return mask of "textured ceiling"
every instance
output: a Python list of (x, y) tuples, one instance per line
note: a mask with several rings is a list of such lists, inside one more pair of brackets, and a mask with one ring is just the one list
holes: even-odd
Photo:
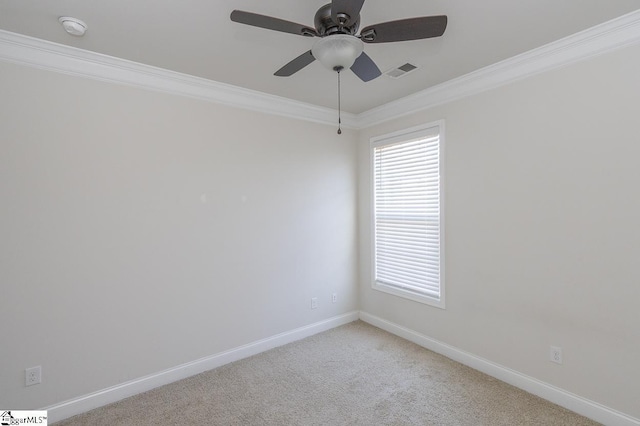
[[(336, 76), (316, 62), (288, 78), (272, 76), (277, 69), (312, 46), (314, 39), (255, 28), (231, 22), (229, 16), (233, 8), (273, 16), (311, 26), (316, 11), (326, 0), (277, 0), (268, 2), (257, 0), (112, 0), (108, 1), (86, 0), (0, 0), (0, 29), (5, 30), (242, 87), (330, 108), (336, 108)], [(350, 72), (342, 75), (342, 108), (353, 113), (360, 113), (602, 23), (640, 8), (639, 0), (518, 0), (457, 0), (397, 0), (366, 0), (361, 15), (361, 28), (375, 23), (412, 17), (445, 14), (449, 19), (447, 30), (442, 38), (395, 43), (365, 45), (365, 50), (384, 72), (408, 62), (417, 65), (418, 69), (399, 79), (392, 79), (384, 75), (368, 83), (362, 82)], [(72, 16), (87, 22), (89, 30), (81, 39), (66, 34), (58, 22), (59, 16)]]

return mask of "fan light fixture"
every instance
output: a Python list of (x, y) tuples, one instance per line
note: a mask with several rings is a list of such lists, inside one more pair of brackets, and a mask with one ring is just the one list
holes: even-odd
[(355, 36), (343, 34), (337, 34), (322, 38), (316, 42), (312, 48), (312, 56), (316, 59), (324, 66), (329, 69), (336, 71), (350, 68), (358, 57), (362, 54), (364, 45), (362, 41)]
[(337, 34), (322, 38), (314, 44), (311, 51), (313, 58), (317, 59), (324, 67), (337, 72), (338, 80), (338, 134), (342, 134), (341, 125), (340, 71), (351, 67), (359, 56), (363, 53), (363, 42), (358, 38), (354, 36), (345, 34)]

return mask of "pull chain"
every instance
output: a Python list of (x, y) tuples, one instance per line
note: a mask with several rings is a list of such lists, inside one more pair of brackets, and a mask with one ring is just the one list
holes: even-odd
[(342, 69), (342, 67), (336, 67), (336, 71), (338, 76), (338, 127), (337, 134), (340, 135), (342, 134), (341, 127), (341, 90), (340, 77), (340, 73)]

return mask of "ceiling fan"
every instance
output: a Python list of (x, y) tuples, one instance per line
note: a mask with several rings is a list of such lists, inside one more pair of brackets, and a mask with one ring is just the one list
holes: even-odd
[(364, 82), (371, 81), (382, 74), (374, 62), (364, 51), (364, 43), (384, 43), (424, 39), (442, 36), (447, 26), (447, 15), (410, 18), (385, 22), (366, 27), (357, 35), (360, 23), (360, 13), (365, 0), (333, 0), (322, 7), (315, 13), (314, 24), (315, 28), (277, 18), (234, 9), (229, 18), (235, 22), (262, 28), (308, 37), (320, 37), (312, 49), (301, 54), (274, 73), (275, 76), (288, 77), (306, 67), (317, 59), (326, 67), (338, 73), (338, 91), (340, 86), (340, 72), (348, 67)]
[[(363, 43), (382, 43), (424, 39), (442, 36), (447, 26), (447, 15), (421, 17), (385, 22), (365, 27), (358, 36), (360, 13), (365, 0), (332, 0), (332, 2), (321, 7), (315, 14), (314, 23), (315, 28), (268, 16), (237, 10), (231, 12), (231, 21), (267, 29), (309, 37), (321, 37), (312, 49), (294, 59), (275, 72), (276, 76), (286, 77), (292, 75), (313, 62), (317, 59), (330, 69), (341, 66), (345, 68), (349, 67), (361, 80), (367, 82), (382, 74), (371, 58), (363, 51)], [(347, 56), (346, 61), (342, 58), (323, 58), (332, 55), (337, 56)], [(340, 53), (335, 53), (336, 48)], [(349, 63), (352, 56), (353, 62)]]

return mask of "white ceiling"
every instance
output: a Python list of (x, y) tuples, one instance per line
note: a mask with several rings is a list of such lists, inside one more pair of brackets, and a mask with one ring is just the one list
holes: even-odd
[[(272, 74), (290, 60), (311, 48), (313, 39), (232, 23), (228, 17), (233, 9), (249, 11), (312, 26), (314, 13), (329, 0), (277, 0), (268, 2), (259, 0), (111, 0), (107, 1), (87, 0), (0, 0), (0, 29), (238, 86), (334, 109), (337, 103), (336, 76), (316, 62), (288, 78), (276, 77)], [(361, 15), (361, 28), (376, 23), (418, 16), (447, 14), (450, 22), (442, 38), (397, 43), (365, 45), (365, 50), (383, 72), (409, 62), (420, 67), (399, 80), (383, 76), (365, 84), (351, 73), (342, 73), (342, 108), (357, 114), (597, 25), (640, 8), (640, 0), (429, 0), (366, 0)], [(89, 29), (81, 39), (66, 34), (58, 22), (59, 16), (71, 16), (86, 21)]]

